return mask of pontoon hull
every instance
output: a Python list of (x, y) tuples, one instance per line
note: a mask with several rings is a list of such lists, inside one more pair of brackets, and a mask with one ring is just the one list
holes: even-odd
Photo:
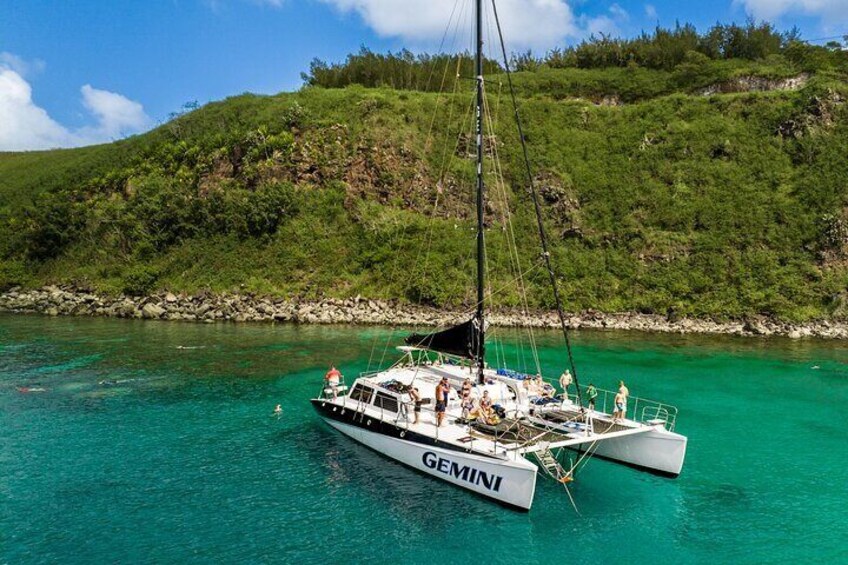
[(537, 474), (537, 467), (522, 457), (515, 461), (486, 457), (419, 443), (367, 430), (351, 424), (324, 417), (328, 424), (345, 435), (382, 454), (417, 470), (499, 502), (523, 510), (530, 510), (533, 501)]
[[(645, 471), (663, 476), (675, 478), (680, 474), (684, 461), (687, 443), (687, 437), (660, 428), (643, 433), (599, 441), (593, 451), (594, 455), (613, 462), (619, 463)], [(581, 451), (588, 448), (588, 444), (577, 449)]]

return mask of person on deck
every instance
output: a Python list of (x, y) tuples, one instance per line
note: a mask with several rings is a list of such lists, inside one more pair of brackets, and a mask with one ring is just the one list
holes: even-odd
[(569, 388), (573, 381), (572, 375), (567, 368), (562, 374), (559, 379), (559, 384), (562, 389), (563, 393), (563, 400), (567, 399), (569, 394)]
[(436, 388), (436, 409), (437, 427), (441, 427), (446, 411), (450, 390), (447, 377), (443, 377)]
[(588, 404), (589, 410), (594, 411), (595, 409), (596, 401), (598, 394), (598, 392), (596, 388), (591, 381), (587, 388), (586, 393), (588, 400)]
[(626, 417), (627, 405), (627, 397), (623, 393), (619, 391), (616, 395), (614, 401), (615, 405), (615, 409), (613, 413), (613, 420), (623, 419)]
[(326, 374), (324, 379), (326, 386), (332, 390), (333, 400), (337, 398), (339, 384), (342, 376), (339, 370), (335, 366), (331, 366), (330, 370)]
[(493, 425), (497, 423), (495, 416), (495, 412), (493, 408), (493, 403), (488, 391), (486, 390), (480, 400), (479, 407), (479, 413), (478, 420), (490, 425)]
[(462, 418), (467, 420), (474, 406), (472, 396), (471, 398), (472, 387), (472, 383), (470, 379), (465, 379), (461, 391), (461, 397), (460, 399), (462, 411)]
[(489, 395), (489, 391), (485, 390), (481, 399), (480, 400), (480, 410), (489, 410), (492, 406), (492, 400)]
[(625, 399), (629, 398), (629, 390), (627, 386), (625, 384), (623, 380), (622, 379), (619, 383), (619, 393), (624, 394), (622, 395), (626, 398)]
[(414, 415), (414, 419), (413, 424), (418, 424), (422, 405), (422, 400), (419, 392), (417, 387), (412, 387), (409, 391), (409, 395), (411, 400), (414, 404), (413, 411)]
[(461, 399), (465, 400), (465, 398), (470, 396), (473, 386), (472, 379), (466, 378), (462, 385), (461, 394)]
[(544, 389), (545, 383), (541, 374), (537, 372), (537, 374), (534, 381), (535, 385), (539, 391), (540, 395), (543, 389)]

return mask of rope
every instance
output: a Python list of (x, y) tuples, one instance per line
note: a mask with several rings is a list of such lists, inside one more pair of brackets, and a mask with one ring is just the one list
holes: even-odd
[(524, 135), (513, 83), (506, 49), (496, 4), (496, 0), (492, 0), (492, 5), (503, 57), (518, 132), (521, 143), (529, 190), (533, 201), (545, 263), (548, 271), (557, 311), (566, 345), (571, 370), (577, 390), (578, 402), (582, 408), (582, 395), (580, 391), (578, 376), (572, 350), (568, 328), (562, 308), (562, 303), (558, 288), (556, 277), (551, 260), (544, 225), (542, 212), (538, 194), (535, 184)]
[[(433, 132), (439, 111), (439, 105), (445, 90), (445, 85), (450, 67), (450, 58), (445, 63), (442, 78), (436, 98), (433, 111), (424, 144), (424, 151), (428, 152), (434, 138)], [(457, 7), (461, 5), (460, 13), (456, 17), (451, 47), (455, 46), (461, 25), (461, 21), (465, 12), (465, 3), (460, 4), (460, 0), (456, 0), (441, 42), (438, 55), (442, 52), (445, 42), (451, 30)], [(398, 328), (392, 327), (387, 338), (380, 359), (379, 366), (382, 367), (393, 339)], [(433, 219), (438, 208), (440, 196), (437, 191), (433, 212), (428, 223), (427, 249), (429, 255), (430, 236), (432, 232)], [(397, 274), (400, 263), (400, 255), (396, 254), (394, 259), (389, 280), (397, 281)], [(409, 234), (410, 222), (404, 224), (398, 239), (399, 246), (404, 245), (406, 236)], [(369, 358), (368, 368), (370, 371), (379, 338), (379, 333), (374, 340)], [(434, 64), (427, 82), (427, 88), (435, 74), (436, 68)], [(415, 263), (419, 262), (422, 248), (420, 246)], [(461, 65), (462, 56), (458, 56), (457, 61), (457, 69)], [(458, 81), (454, 81), (454, 89), (453, 93), (455, 96)], [(453, 112), (453, 104), (450, 104), (450, 111)], [(399, 223), (399, 219), (395, 218), (395, 224)], [(426, 263), (423, 274), (426, 275)], [(412, 276), (416, 276), (413, 271)]]
[[(500, 189), (500, 193), (503, 198), (503, 211), (507, 240), (507, 247), (510, 258), (510, 265), (513, 270), (513, 274), (521, 273), (521, 261), (513, 224), (502, 166), (496, 142), (492, 143), (492, 159), (495, 164), (495, 186)], [(532, 354), (536, 369), (536, 373), (541, 374), (541, 365), (537, 345), (533, 328), (528, 326), (527, 330)], [(518, 281), (518, 288), (521, 301), (522, 313), (526, 316), (529, 310), (529, 305), (524, 277), (519, 275)], [(489, 117), (491, 133), (495, 136), (495, 126), (491, 112), (486, 112)]]

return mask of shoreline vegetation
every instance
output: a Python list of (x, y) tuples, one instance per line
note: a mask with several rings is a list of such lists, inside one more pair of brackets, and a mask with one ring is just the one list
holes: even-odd
[[(71, 287), (46, 286), (39, 289), (14, 288), (0, 294), (0, 312), (57, 316), (78, 316), (123, 318), (203, 323), (293, 323), (327, 325), (341, 324), (446, 327), (464, 319), (468, 313), (402, 303), (397, 301), (372, 300), (360, 297), (345, 299), (331, 298), (311, 301), (257, 296), (251, 294), (205, 293), (190, 295), (167, 292), (147, 296), (105, 295)], [(743, 336), (779, 336), (792, 338), (848, 339), (848, 322), (824, 320), (793, 324), (762, 316), (743, 320), (712, 320), (627, 312), (621, 313), (606, 313), (590, 310), (578, 313), (566, 313), (569, 329), (622, 330), (656, 333), (713, 334)], [(560, 326), (555, 312), (536, 310), (524, 313), (512, 307), (492, 310), (488, 322), (497, 327), (555, 329)]]
[[(474, 302), (476, 148), (470, 131), (473, 85), (449, 77), (471, 75), (467, 54), (375, 53), (365, 49), (338, 63), (314, 61), (299, 91), (270, 96), (246, 94), (203, 105), (188, 103), (165, 124), (145, 134), (98, 146), (37, 152), (0, 153), (0, 291), (61, 285), (109, 296), (152, 296), (163, 291), (293, 297), (316, 302), (359, 296), (460, 312)], [(781, 334), (826, 320), (848, 320), (848, 55), (840, 43), (810, 45), (765, 23), (717, 25), (701, 32), (686, 24), (629, 39), (596, 38), (542, 55), (516, 54), (512, 78), (563, 306), (568, 312), (641, 312), (654, 316), (610, 315), (606, 326), (655, 327), (668, 319), (769, 321)], [(485, 240), (492, 306), (550, 311), (555, 307), (548, 277), (540, 268), (537, 221), (502, 65), (487, 62), (487, 99)], [(720, 325), (728, 334), (746, 323)]]

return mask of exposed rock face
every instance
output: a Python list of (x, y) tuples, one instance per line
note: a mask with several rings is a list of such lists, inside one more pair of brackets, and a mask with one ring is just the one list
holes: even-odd
[(786, 91), (797, 90), (804, 87), (810, 79), (809, 74), (802, 73), (796, 76), (784, 79), (770, 79), (762, 77), (750, 76), (744, 76), (738, 77), (712, 85), (703, 89), (698, 93), (704, 96), (709, 96), (717, 94), (752, 92), (779, 91)]
[[(444, 327), (462, 321), (464, 314), (425, 307), (364, 299), (360, 297), (349, 299), (329, 299), (313, 302), (305, 302), (233, 294), (187, 296), (168, 293), (141, 298), (103, 296), (75, 289), (50, 286), (35, 290), (13, 289), (0, 295), (0, 311), (54, 315), (79, 315), (211, 323), (220, 322), (244, 322), (334, 324), (359, 324)], [(570, 328), (632, 330), (651, 332), (725, 334), (753, 336), (785, 336), (795, 339), (806, 337), (848, 339), (848, 322), (821, 321), (799, 326), (790, 325), (764, 317), (745, 321), (722, 322), (681, 318), (669, 315), (626, 313), (607, 314), (594, 311), (568, 315), (566, 322)], [(510, 327), (559, 328), (559, 320), (554, 312), (523, 312), (515, 310), (501, 310), (490, 313), (489, 322), (495, 326)]]
[(811, 97), (803, 110), (798, 113), (793, 117), (778, 125), (776, 134), (783, 138), (794, 138), (799, 139), (807, 135), (831, 129), (836, 124), (837, 118), (836, 109), (846, 102), (841, 94), (829, 88), (824, 95)]

